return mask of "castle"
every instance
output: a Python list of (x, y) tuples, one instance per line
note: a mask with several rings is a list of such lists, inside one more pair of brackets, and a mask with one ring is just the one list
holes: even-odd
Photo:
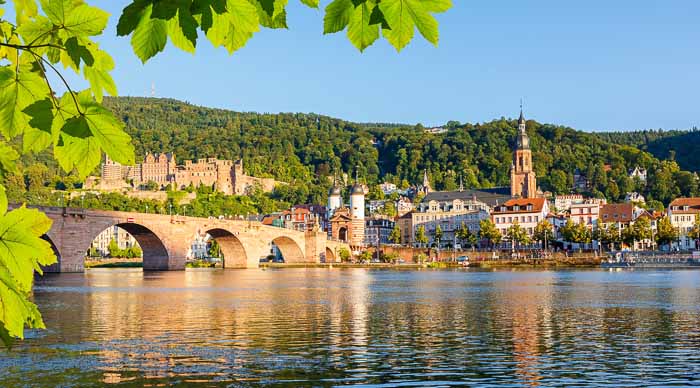
[(253, 187), (260, 186), (263, 191), (270, 192), (274, 189), (275, 185), (282, 183), (270, 178), (260, 178), (244, 175), (242, 160), (233, 161), (214, 158), (199, 159), (195, 161), (188, 160), (182, 165), (177, 165), (174, 153), (153, 154), (148, 152), (142, 162), (132, 166), (124, 166), (107, 157), (101, 168), (101, 179), (96, 188), (108, 190), (131, 186), (135, 187), (154, 182), (160, 187), (171, 185), (177, 189), (183, 189), (191, 185), (195, 187), (202, 185), (211, 186), (216, 190), (228, 195), (247, 195)]

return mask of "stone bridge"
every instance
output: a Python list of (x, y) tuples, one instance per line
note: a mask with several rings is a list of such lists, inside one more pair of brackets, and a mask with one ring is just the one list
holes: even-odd
[(211, 235), (220, 245), (224, 258), (224, 268), (258, 268), (260, 259), (270, 255), (272, 243), (279, 249), (286, 263), (319, 263), (324, 257), (326, 262), (335, 262), (339, 260), (338, 251), (347, 244), (328, 240), (326, 233), (314, 231), (303, 232), (264, 225), (258, 222), (238, 220), (161, 215), (154, 214), (52, 207), (34, 207), (46, 213), (54, 223), (45, 238), (51, 242), (59, 262), (46, 269), (49, 272), (82, 272), (84, 268), (84, 258), (95, 237), (106, 229), (116, 225), (133, 235), (143, 250), (143, 270), (181, 270), (185, 268), (185, 258), (197, 233)]

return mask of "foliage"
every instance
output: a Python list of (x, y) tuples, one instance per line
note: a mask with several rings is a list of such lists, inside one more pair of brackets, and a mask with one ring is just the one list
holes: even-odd
[(560, 232), (564, 240), (569, 242), (581, 244), (590, 243), (592, 240), (593, 235), (591, 231), (583, 222), (579, 223), (574, 223), (570, 218), (565, 225), (560, 228)]
[(426, 234), (425, 227), (421, 224), (417, 229), (415, 233), (415, 242), (419, 244), (422, 246), (428, 243), (429, 241), (428, 237)]
[(366, 263), (370, 262), (373, 256), (372, 252), (365, 250), (358, 256), (358, 258), (362, 263)]
[(485, 219), (480, 221), (479, 237), (486, 240), (493, 245), (497, 244), (501, 241), (503, 236), (500, 231), (496, 228), (494, 223), (489, 219)]
[(657, 223), (657, 232), (655, 237), (657, 244), (662, 245), (668, 245), (677, 240), (679, 236), (679, 232), (677, 228), (673, 226), (669, 217), (664, 215)]
[(125, 249), (119, 248), (118, 243), (113, 238), (108, 245), (109, 256), (113, 258), (138, 258), (142, 257), (142, 250), (137, 246), (129, 247)]
[(464, 222), (462, 222), (459, 229), (456, 232), (456, 236), (462, 243), (462, 244), (466, 243), (473, 247), (477, 244), (477, 236), (471, 232)]
[(434, 233), (434, 237), (437, 242), (441, 241), (443, 234), (442, 227), (441, 229), (440, 225), (437, 225)]
[(688, 231), (688, 236), (693, 239), (698, 240), (700, 240), (700, 215), (696, 215), (694, 224), (692, 228)]
[(554, 239), (553, 227), (549, 221), (544, 219), (538, 223), (534, 229), (532, 239), (537, 242), (544, 243), (545, 241), (550, 242)]
[(530, 241), (530, 237), (525, 229), (520, 226), (518, 222), (514, 222), (507, 230), (507, 238), (512, 242), (519, 244), (528, 244)]
[(49, 243), (41, 238), (51, 228), (51, 220), (43, 214), (34, 209), (28, 209), (23, 206), (11, 211), (7, 211), (8, 204), (4, 189), (0, 185), (0, 338), (6, 346), (10, 346), (15, 338), (23, 338), (23, 330), (25, 326), (32, 328), (44, 328), (44, 324), (36, 305), (28, 299), (31, 292), (34, 271), (42, 273), (41, 267), (52, 264), (57, 261)]
[[(15, 170), (19, 145), (24, 154), (51, 149), (55, 159), (66, 172), (75, 170), (81, 179), (98, 166), (103, 150), (113, 160), (126, 165), (135, 163), (134, 148), (120, 121), (101, 104), (105, 93), (115, 96), (118, 90), (110, 74), (115, 62), (94, 39), (103, 33), (110, 14), (81, 0), (40, 0), (40, 7), (35, 0), (15, 0), (14, 22), (3, 19), (4, 9), (0, 9), (0, 131), (0, 178)], [(200, 31), (215, 46), (223, 46), (231, 53), (242, 47), (261, 27), (286, 28), (286, 0), (183, 0), (179, 1), (135, 0), (124, 9), (117, 26), (118, 36), (130, 36), (134, 52), (144, 63), (165, 48), (168, 38), (175, 47), (194, 53)], [(386, 0), (382, 2), (370, 0), (334, 0), (326, 9), (323, 32), (330, 33), (347, 29), (349, 40), (362, 51), (376, 40), (381, 29), (387, 40), (399, 50), (410, 41), (416, 27), (425, 39), (437, 45), (438, 37), (437, 23), (432, 14), (447, 11), (451, 6), (450, 0)], [(52, 253), (43, 249), (38, 241), (28, 240), (26, 253), (15, 252), (15, 248), (6, 248), (1, 275), (3, 282), (0, 299), (3, 305), (1, 338), (7, 345), (12, 337), (21, 337), (24, 324), (38, 327), (43, 325), (35, 306), (27, 299), (31, 284), (32, 263), (51, 261)], [(59, 64), (85, 79), (90, 88), (75, 93), (58, 68)], [(60, 98), (56, 93), (56, 78), (67, 91)], [(14, 219), (3, 205), (1, 223)], [(41, 223), (41, 216), (33, 214), (24, 224)], [(34, 238), (42, 228), (27, 229), (27, 238)], [(302, 0), (303, 4), (315, 8), (319, 6), (318, 0)], [(14, 257), (21, 262), (9, 266), (7, 257)], [(7, 203), (5, 188), (1, 186), (3, 203)], [(30, 277), (29, 284), (24, 284), (18, 277)], [(16, 272), (27, 269), (26, 275)]]
[(351, 255), (349, 250), (347, 248), (343, 247), (338, 250), (338, 255), (342, 262), (347, 262), (349, 259)]
[(398, 225), (396, 225), (392, 230), (389, 236), (389, 240), (394, 243), (396, 244), (400, 244), (401, 242), (401, 233), (400, 229)]

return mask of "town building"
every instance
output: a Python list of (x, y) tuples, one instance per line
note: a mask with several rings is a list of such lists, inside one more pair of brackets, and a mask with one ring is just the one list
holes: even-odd
[(388, 217), (382, 216), (375, 216), (366, 219), (365, 224), (365, 231), (364, 244), (367, 246), (375, 246), (379, 244), (392, 244), (393, 242), (389, 240), (390, 235), (396, 224), (394, 220)]
[(574, 224), (585, 224), (590, 229), (594, 229), (597, 224), (599, 218), (601, 205), (597, 201), (591, 200), (587, 200), (580, 203), (575, 203), (571, 204), (568, 214)]
[(387, 201), (385, 200), (369, 200), (371, 201), (367, 201), (367, 209), (369, 214), (372, 215), (379, 212), (383, 210)]
[(413, 245), (414, 232), (413, 225), (413, 211), (410, 211), (396, 218), (396, 224), (399, 228), (401, 237), (401, 245)]
[(555, 196), (554, 201), (554, 207), (558, 213), (564, 212), (569, 210), (572, 204), (577, 203), (581, 203), (585, 200), (582, 194), (568, 194), (566, 195), (559, 195)]
[(700, 242), (689, 235), (689, 233), (693, 228), (696, 222), (697, 217), (700, 217), (700, 197), (693, 197), (689, 198), (678, 198), (671, 202), (668, 208), (667, 212), (673, 226), (678, 228), (679, 238), (674, 246), (681, 250), (687, 250), (700, 249)]
[(396, 204), (397, 216), (400, 217), (413, 210), (415, 207), (413, 203), (408, 197), (402, 196), (397, 200)]
[(514, 198), (494, 208), (491, 214), (491, 218), (497, 228), (505, 238), (508, 234), (508, 229), (516, 223), (527, 232), (529, 236), (532, 236), (538, 223), (547, 218), (550, 211), (548, 201), (544, 198), (539, 197), (537, 198)]
[(628, 192), (627, 194), (626, 192), (625, 200), (623, 200), (627, 203), (645, 203), (645, 197), (642, 195), (636, 192)]
[(532, 154), (530, 148), (529, 137), (526, 132), (526, 122), (521, 108), (520, 116), (518, 120), (518, 134), (516, 140), (516, 145), (513, 158), (513, 163), (511, 167), (511, 197), (532, 198), (537, 195), (536, 174), (535, 176), (534, 167), (532, 163)]
[(365, 236), (365, 197), (366, 191), (364, 186), (360, 182), (356, 174), (355, 182), (350, 191), (350, 203), (347, 207), (342, 204), (341, 189), (335, 180), (333, 186), (329, 192), (328, 209), (330, 229), (330, 237), (336, 240), (348, 242), (353, 251), (358, 251), (364, 246)]
[(392, 183), (386, 182), (383, 183), (379, 185), (379, 187), (382, 192), (386, 195), (390, 195), (398, 191), (398, 189), (396, 185)]
[(266, 192), (270, 192), (274, 190), (275, 185), (283, 183), (270, 178), (259, 178), (246, 175), (243, 169), (243, 161), (220, 160), (216, 158), (199, 159), (195, 161), (188, 160), (182, 165), (177, 165), (174, 153), (165, 153), (157, 154), (147, 153), (142, 163), (138, 163), (134, 166), (124, 166), (107, 157), (102, 165), (99, 183), (93, 178), (85, 183), (95, 189), (109, 190), (126, 188), (131, 187), (138, 188), (151, 182), (156, 183), (161, 188), (170, 185), (177, 189), (183, 189), (189, 186), (197, 187), (201, 185), (209, 186), (225, 194), (247, 195), (254, 187), (259, 187)]
[(125, 230), (115, 225), (106, 229), (96, 236), (91, 245), (100, 255), (104, 257), (109, 256), (109, 245), (112, 240), (115, 241), (119, 249), (127, 249), (138, 245), (134, 237)]
[[(436, 243), (436, 231), (439, 227), (442, 232), (442, 236), (439, 242), (441, 247), (453, 246), (457, 240), (456, 232), (460, 229), (463, 224), (473, 233), (478, 233), (480, 226), (480, 221), (489, 218), (489, 205), (472, 197), (471, 199), (454, 198), (450, 200), (425, 200), (419, 204), (416, 210), (410, 213), (411, 217), (411, 223), (399, 221), (400, 227), (411, 226), (411, 243), (417, 243), (415, 236), (419, 228), (423, 227), (431, 245)], [(402, 236), (407, 233), (402, 232)]]
[(647, 180), (647, 170), (643, 168), (637, 167), (629, 171), (629, 177), (633, 179), (638, 179), (642, 182), (646, 182)]
[(285, 228), (303, 232), (307, 231), (311, 231), (315, 229), (324, 230), (329, 225), (326, 218), (326, 207), (319, 205), (297, 205), (287, 210), (266, 215), (262, 219), (262, 224), (272, 226)]

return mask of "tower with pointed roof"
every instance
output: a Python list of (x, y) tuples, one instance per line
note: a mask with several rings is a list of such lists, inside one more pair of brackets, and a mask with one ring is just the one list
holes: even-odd
[(342, 202), (341, 189), (337, 182), (337, 178), (334, 174), (333, 185), (329, 192), (327, 211), (327, 219), (330, 219), (334, 213), (336, 209), (342, 208)]
[(365, 227), (365, 191), (363, 186), (359, 181), (359, 169), (356, 169), (355, 182), (351, 189), (350, 198), (350, 212), (352, 219), (351, 223), (352, 227), (352, 231), (350, 241), (351, 246), (360, 246), (364, 243)]
[(516, 145), (514, 151), (513, 162), (511, 168), (511, 197), (531, 198), (535, 197), (537, 188), (536, 183), (536, 177), (532, 163), (532, 155), (530, 147), (529, 138), (526, 131), (526, 122), (521, 105), (520, 116), (518, 120), (518, 133), (516, 136)]
[(432, 190), (429, 180), (428, 176), (427, 169), (424, 169), (424, 173), (422, 185), (421, 184), (420, 191), (422, 192), (426, 195), (430, 193)]

